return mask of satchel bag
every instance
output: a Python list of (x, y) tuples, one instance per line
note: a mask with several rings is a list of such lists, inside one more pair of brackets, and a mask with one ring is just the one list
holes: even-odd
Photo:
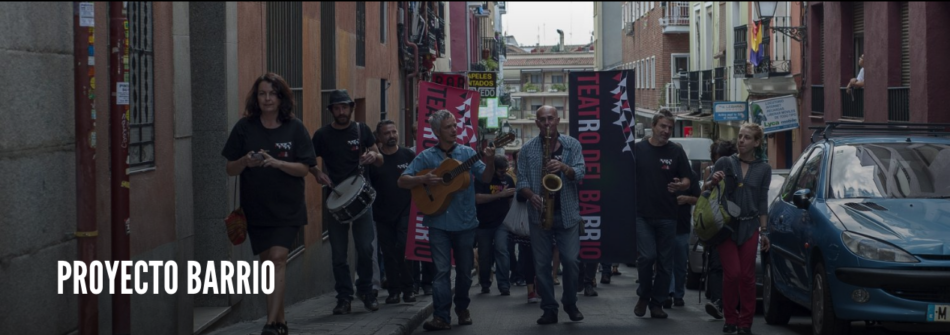
[(506, 216), (503, 221), (503, 224), (508, 231), (519, 236), (530, 236), (528, 206), (527, 202), (520, 202), (516, 200), (512, 200), (512, 203)]
[(238, 184), (237, 177), (235, 177), (235, 189), (233, 198), (234, 207), (236, 207), (224, 220), (228, 237), (233, 245), (240, 245), (246, 239), (247, 231), (247, 221), (243, 209), (239, 205), (237, 197)]

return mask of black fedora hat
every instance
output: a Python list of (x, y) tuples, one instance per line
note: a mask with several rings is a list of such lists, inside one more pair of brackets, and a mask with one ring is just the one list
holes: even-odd
[(329, 98), (329, 102), (327, 104), (327, 108), (330, 109), (332, 105), (337, 104), (349, 104), (352, 108), (355, 103), (349, 96), (346, 90), (336, 90), (332, 91)]

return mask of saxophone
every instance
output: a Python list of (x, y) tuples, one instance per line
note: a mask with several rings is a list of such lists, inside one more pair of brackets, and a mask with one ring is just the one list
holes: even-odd
[(554, 201), (555, 193), (562, 188), (562, 180), (558, 175), (550, 173), (546, 173), (545, 168), (551, 156), (551, 141), (553, 138), (551, 135), (551, 128), (548, 128), (546, 133), (543, 137), (542, 146), (543, 155), (541, 167), (542, 179), (541, 183), (542, 189), (542, 208), (541, 227), (545, 230), (550, 230), (553, 224), (554, 218), (554, 212), (555, 206)]

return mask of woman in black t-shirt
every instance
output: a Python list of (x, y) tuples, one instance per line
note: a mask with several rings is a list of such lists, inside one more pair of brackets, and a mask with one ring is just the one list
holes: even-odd
[(279, 75), (269, 72), (256, 80), (247, 97), (244, 117), (237, 122), (231, 132), (222, 154), (228, 161), (226, 169), (229, 176), (240, 176), (241, 203), (248, 221), (248, 233), (254, 254), (259, 256), (261, 261), (270, 261), (274, 263), (275, 285), (273, 293), (267, 296), (267, 322), (261, 334), (287, 334), (287, 328), (283, 309), (286, 264), (289, 250), (301, 226), (307, 223), (304, 188), (305, 184), (304, 178), (309, 172), (309, 167), (317, 164), (308, 129), (294, 116), (293, 109), (295, 104), (289, 86)]

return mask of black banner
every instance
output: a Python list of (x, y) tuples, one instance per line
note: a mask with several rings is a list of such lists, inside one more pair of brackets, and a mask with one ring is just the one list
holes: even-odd
[(580, 237), (580, 258), (589, 262), (631, 263), (636, 260), (636, 231), (635, 227), (636, 201), (635, 158), (633, 152), (635, 119), (633, 110), (634, 92), (633, 87), (634, 71), (630, 70), (599, 72), (570, 72), (569, 77), (569, 88), (570, 134), (579, 140), (582, 145), (586, 168), (586, 174), (579, 187), (580, 213), (584, 223), (585, 232)]

